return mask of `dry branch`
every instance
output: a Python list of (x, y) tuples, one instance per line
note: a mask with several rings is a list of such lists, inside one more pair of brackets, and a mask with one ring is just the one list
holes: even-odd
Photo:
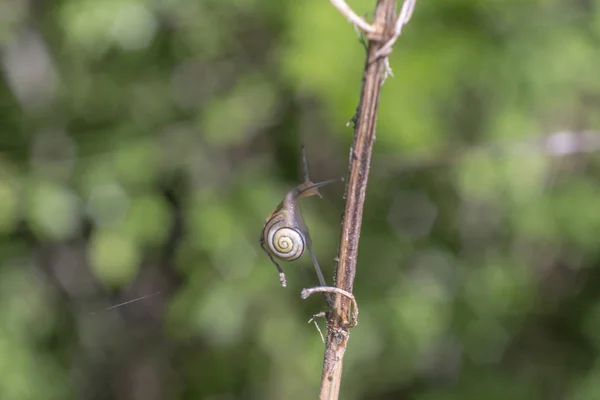
[[(396, 0), (379, 0), (376, 7), (373, 23), (374, 33), (367, 33), (369, 43), (363, 78), (361, 95), (355, 123), (354, 139), (350, 154), (349, 177), (345, 193), (346, 203), (342, 223), (342, 228), (336, 275), (336, 287), (352, 294), (355, 275), (362, 216), (373, 144), (375, 139), (377, 112), (381, 86), (385, 78), (385, 57), (376, 55), (383, 45), (394, 36)], [(349, 329), (352, 324), (351, 301), (345, 296), (337, 295), (335, 301), (334, 308), (328, 315), (326, 345), (321, 382), (320, 399), (334, 400), (338, 399), (342, 375), (343, 359), (349, 337)]]

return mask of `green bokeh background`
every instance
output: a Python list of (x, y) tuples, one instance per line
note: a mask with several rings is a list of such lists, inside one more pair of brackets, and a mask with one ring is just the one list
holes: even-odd
[[(0, 400), (316, 399), (324, 349), (317, 330), (306, 321), (325, 307), (321, 298), (300, 299), (300, 290), (317, 282), (308, 257), (284, 265), (289, 287), (281, 289), (276, 271), (257, 243), (265, 218), (300, 177), (300, 142), (305, 144), (313, 180), (345, 176), (353, 132), (346, 124), (356, 110), (365, 53), (351, 25), (325, 0), (280, 1), (274, 0), (62, 0), (46, 2), (1, 1), (0, 7)], [(360, 306), (359, 325), (351, 331), (342, 384), (342, 399), (474, 400), (479, 399), (600, 399), (600, 161), (600, 133), (594, 131), (600, 123), (600, 0), (418, 0), (414, 16), (389, 58), (395, 75), (383, 87), (354, 289)], [(343, 202), (343, 184), (322, 188), (324, 199), (304, 199), (303, 208), (321, 265), (332, 280)], [(374, 0), (349, 1), (360, 15), (373, 15)], [(104, 308), (144, 296), (143, 300), (110, 310)]]

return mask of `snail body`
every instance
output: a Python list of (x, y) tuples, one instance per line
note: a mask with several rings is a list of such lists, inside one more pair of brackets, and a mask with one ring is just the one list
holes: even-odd
[(309, 251), (321, 285), (326, 286), (324, 278), (312, 249), (312, 244), (308, 228), (304, 221), (299, 203), (299, 198), (317, 195), (321, 197), (318, 188), (344, 179), (335, 179), (314, 183), (309, 179), (304, 147), (302, 149), (304, 176), (305, 180), (286, 194), (284, 198), (267, 219), (261, 235), (261, 246), (278, 269), (282, 286), (286, 287), (286, 280), (282, 269), (274, 258), (286, 261), (292, 261), (300, 258), (307, 248)]

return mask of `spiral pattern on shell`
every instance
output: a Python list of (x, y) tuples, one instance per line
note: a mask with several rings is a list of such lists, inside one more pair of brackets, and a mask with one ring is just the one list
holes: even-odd
[(283, 227), (271, 226), (268, 231), (268, 236), (267, 240), (268, 246), (273, 255), (281, 259), (290, 261), (298, 259), (303, 254), (305, 246), (305, 242), (304, 237), (300, 231), (296, 229), (288, 227)]

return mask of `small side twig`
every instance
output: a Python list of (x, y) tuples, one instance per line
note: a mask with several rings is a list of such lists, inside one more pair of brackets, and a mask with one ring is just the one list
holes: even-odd
[[(391, 69), (389, 61), (387, 57), (391, 52), (392, 47), (401, 34), (403, 28), (411, 19), (415, 6), (416, 0), (404, 0), (401, 10), (394, 24), (394, 28), (391, 35), (387, 38), (387, 42), (382, 46), (378, 50), (375, 54), (376, 58), (384, 58), (385, 73), (383, 81), (389, 76), (394, 76)], [(382, 41), (382, 31), (377, 29), (377, 23), (370, 24), (354, 12), (345, 0), (330, 0), (333, 6), (354, 25), (355, 29), (358, 28), (365, 32), (368, 38), (373, 41)]]
[[(303, 289), (301, 293), (301, 299), (307, 299), (311, 295), (315, 293), (335, 293), (340, 294), (351, 300), (353, 306), (352, 317), (349, 319), (344, 316), (341, 317), (346, 319), (345, 325), (348, 329), (357, 325), (358, 317), (358, 305), (354, 296), (352, 293), (336, 287), (321, 286), (311, 288)], [(312, 317), (321, 316), (320, 313)]]
[(310, 323), (314, 323), (321, 337), (323, 343), (325, 343), (325, 339), (319, 326), (317, 322), (316, 323), (316, 319), (322, 317), (322, 318), (326, 318), (326, 313), (324, 312), (319, 312), (311, 317), (311, 319), (307, 322)]
[(375, 27), (369, 24), (362, 18), (355, 13), (344, 0), (330, 0), (333, 6), (352, 23), (357, 26), (361, 29), (366, 32), (374, 33), (377, 29)]

